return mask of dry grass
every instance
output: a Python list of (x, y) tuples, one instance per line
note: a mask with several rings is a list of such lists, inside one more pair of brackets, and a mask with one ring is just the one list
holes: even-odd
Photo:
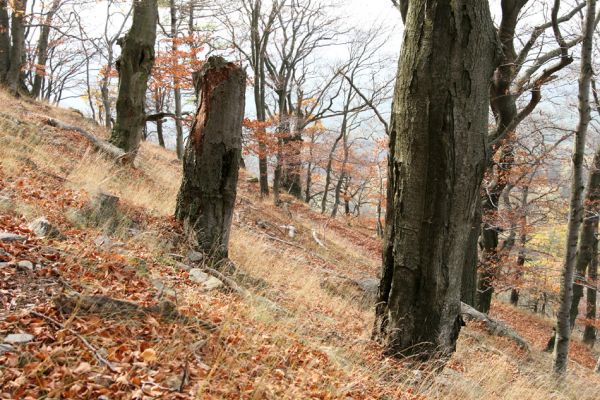
[[(267, 283), (256, 292), (289, 311), (283, 315), (259, 302), (243, 300), (231, 295), (216, 294), (212, 304), (218, 304), (222, 328), (220, 336), (226, 344), (211, 347), (209, 373), (196, 392), (197, 398), (224, 397), (237, 389), (239, 397), (252, 398), (294, 399), (319, 397), (319, 393), (329, 393), (329, 398), (415, 398), (420, 395), (433, 399), (597, 399), (600, 395), (600, 377), (588, 369), (572, 363), (568, 379), (558, 383), (549, 372), (551, 363), (550, 356), (535, 350), (529, 355), (523, 355), (508, 342), (487, 336), (476, 327), (466, 327), (459, 341), (457, 351), (442, 374), (432, 372), (431, 366), (400, 362), (383, 357), (379, 348), (369, 340), (373, 318), (372, 311), (330, 293), (320, 286), (326, 270), (354, 277), (376, 276), (379, 263), (378, 257), (362, 246), (360, 240), (351, 240), (340, 233), (346, 228), (338, 220), (335, 230), (319, 216), (299, 205), (289, 214), (256, 197), (253, 186), (246, 183), (243, 174), (235, 224), (231, 242), (231, 258), (244, 272)], [(108, 191), (119, 196), (126, 205), (140, 208), (159, 219), (172, 215), (180, 179), (180, 168), (173, 153), (148, 143), (143, 144), (136, 169), (118, 167), (92, 151), (76, 134), (58, 131), (41, 125), (36, 115), (51, 115), (103, 135), (102, 130), (69, 111), (22, 101), (16, 102), (0, 91), (0, 102), (15, 104), (15, 113), (0, 116), (0, 178), (15, 183), (25, 165), (33, 166), (40, 177), (53, 176), (64, 181), (64, 188), (83, 198), (97, 191)], [(129, 238), (125, 246), (146, 249), (155, 260), (164, 260), (165, 268), (169, 268), (171, 247), (149, 228), (143, 239)], [(258, 219), (269, 221), (278, 226), (293, 224), (299, 232), (295, 239), (278, 236), (297, 245), (293, 246), (271, 240), (255, 225)], [(173, 277), (170, 282), (178, 289), (181, 307), (211, 309), (204, 295)], [(186, 332), (175, 332), (160, 343), (159, 352), (167, 359), (177, 358), (190, 338)], [(0, 211), (22, 215), (29, 220), (49, 211), (18, 200), (9, 206), (0, 202)], [(312, 229), (320, 233), (326, 224), (326, 248), (317, 245), (311, 237)], [(151, 277), (166, 279), (162, 270), (148, 271)], [(374, 239), (364, 236), (365, 243)]]

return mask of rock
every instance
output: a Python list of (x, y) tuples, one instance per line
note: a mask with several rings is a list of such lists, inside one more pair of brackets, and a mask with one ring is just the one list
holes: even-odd
[(94, 240), (94, 242), (97, 246), (102, 248), (106, 250), (110, 249), (114, 247), (120, 247), (124, 246), (124, 243), (120, 242), (116, 242), (112, 241), (109, 237), (105, 235), (101, 235)]
[(0, 355), (5, 354), (3, 353), (14, 351), (14, 347), (9, 344), (3, 343), (4, 344), (0, 344)]
[(196, 263), (200, 262), (204, 259), (204, 255), (203, 253), (192, 250), (190, 250), (187, 257), (190, 262)]
[(11, 266), (11, 263), (7, 262), (0, 262), (0, 268), (2, 268), (6, 267)]
[(192, 267), (188, 265), (181, 262), (176, 262), (175, 265), (177, 268), (185, 271), (189, 271), (193, 268)]
[(44, 217), (41, 217), (31, 222), (28, 226), (29, 229), (34, 232), (37, 237), (60, 238), (65, 238), (61, 234), (59, 230), (53, 225)]
[(258, 177), (248, 177), (246, 180), (246, 182), (251, 183), (258, 183), (259, 181)]
[(161, 281), (156, 279), (152, 279), (151, 281), (153, 285), (161, 294), (166, 295), (172, 297), (176, 297), (177, 295), (176, 291), (172, 288), (167, 286), (162, 282)]
[(179, 391), (180, 387), (181, 387), (182, 383), (181, 377), (177, 376), (172, 376), (168, 378), (164, 381), (165, 385), (175, 391)]
[(8, 232), (0, 232), (0, 241), (7, 242), (23, 241), (27, 240), (27, 237), (20, 235)]
[(366, 296), (371, 297), (369, 298), (375, 299), (378, 293), (380, 280), (375, 278), (366, 278), (357, 281), (358, 286), (365, 292)]
[(207, 274), (198, 268), (194, 268), (189, 271), (189, 278), (193, 281), (202, 285), (204, 290), (210, 291), (218, 288), (223, 286), (223, 282), (216, 278)]
[(11, 255), (9, 253), (2, 249), (0, 249), (0, 257), (11, 257)]
[(33, 340), (34, 336), (30, 334), (24, 333), (19, 333), (15, 334), (11, 334), (7, 335), (4, 339), (4, 343), (15, 344), (20, 344), (27, 343)]
[(17, 268), (17, 269), (24, 270), (32, 271), (34, 270), (34, 266), (32, 262), (25, 260), (21, 261), (20, 261), (16, 264)]

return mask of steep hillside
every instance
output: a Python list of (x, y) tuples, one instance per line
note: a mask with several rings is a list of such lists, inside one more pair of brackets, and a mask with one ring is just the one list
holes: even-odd
[[(125, 399), (131, 398), (374, 399), (468, 399), (491, 398), (539, 399), (597, 399), (600, 392), (600, 378), (591, 371), (596, 354), (574, 342), (569, 378), (558, 384), (550, 374), (551, 356), (542, 352), (552, 324), (505, 305), (495, 304), (494, 315), (516, 329), (531, 345), (531, 352), (525, 352), (506, 339), (489, 336), (478, 324), (469, 324), (461, 333), (458, 350), (442, 372), (433, 373), (437, 366), (386, 358), (370, 337), (373, 315), (369, 299), (379, 268), (379, 242), (370, 230), (350, 219), (330, 220), (289, 198), (281, 209), (258, 197), (256, 184), (245, 172), (241, 175), (230, 254), (239, 271), (218, 288), (207, 288), (220, 283), (199, 273), (202, 266), (181, 237), (181, 226), (172, 218), (181, 169), (173, 153), (144, 142), (136, 168), (118, 166), (100, 156), (79, 133), (49, 127), (42, 122), (47, 115), (105, 137), (106, 132), (74, 112), (31, 102), (17, 101), (0, 92), (5, 111), (0, 112), (0, 231), (5, 233), (0, 240), (0, 340), (9, 337), (15, 342), (0, 345), (0, 398), (82, 398)], [(117, 216), (110, 225), (90, 215), (94, 197), (103, 191), (119, 197)], [(74, 294), (106, 296), (102, 312), (86, 312), (85, 303), (69, 308), (60, 299)], [(29, 224), (42, 216), (58, 229), (54, 238), (37, 238)], [(137, 304), (125, 314), (110, 307), (108, 297)], [(176, 304), (178, 319), (161, 311), (166, 299)]]

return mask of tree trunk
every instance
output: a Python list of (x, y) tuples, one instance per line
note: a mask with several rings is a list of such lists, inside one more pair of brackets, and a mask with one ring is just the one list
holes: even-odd
[(13, 10), (11, 18), (11, 30), (12, 44), (10, 52), (10, 61), (9, 68), (7, 72), (6, 84), (9, 90), (12, 94), (17, 95), (19, 90), (21, 71), (23, 64), (23, 57), (25, 50), (25, 29), (24, 22), (26, 10), (26, 0), (14, 0), (13, 4)]
[(465, 263), (462, 271), (461, 288), (461, 301), (466, 304), (475, 307), (477, 303), (477, 272), (479, 252), (478, 241), (480, 235), (481, 217), (481, 205), (476, 203), (476, 210), (473, 224), (471, 226), (467, 243)]
[(517, 256), (515, 278), (517, 284), (511, 289), (510, 303), (514, 306), (518, 306), (520, 294), (518, 286), (524, 273), (524, 267), (526, 259), (525, 247), (527, 243), (527, 207), (529, 192), (529, 185), (523, 187), (522, 191), (521, 200), (519, 222), (520, 227), (519, 244), (520, 245)]
[(587, 190), (584, 202), (583, 222), (580, 228), (575, 263), (575, 278), (573, 288), (573, 298), (570, 313), (570, 323), (571, 331), (574, 327), (579, 311), (579, 305), (580, 301), (583, 296), (583, 287), (579, 282), (585, 281), (587, 268), (595, 255), (594, 250), (596, 243), (596, 233), (598, 229), (598, 204), (600, 201), (600, 147), (598, 147), (595, 152), (588, 178)]
[(488, 113), (489, 83), (495, 64), (497, 50), (496, 37), (487, 1), (447, 0), (415, 0), (409, 2), (405, 34), (399, 65), (392, 114), (389, 162), (389, 183), (384, 256), (374, 331), (374, 337), (384, 345), (390, 355), (446, 356), (454, 351), (461, 324), (460, 315), (461, 273), (466, 262), (468, 237), (473, 225), (485, 163), (487, 117)]
[(54, 15), (57, 11), (60, 5), (62, 0), (54, 0), (45, 18), (44, 24), (41, 28), (40, 34), (36, 51), (37, 63), (35, 70), (35, 75), (31, 94), (33, 98), (38, 98), (40, 96), (42, 85), (45, 75), (45, 67), (48, 56), (48, 49), (50, 30)]
[[(589, 321), (595, 321), (596, 317), (597, 288), (597, 266), (598, 240), (596, 239), (593, 246), (592, 253), (593, 254), (588, 269), (588, 280), (593, 287), (588, 286), (587, 290), (586, 313), (586, 319)], [(591, 347), (594, 346), (596, 338), (596, 329), (594, 325), (587, 323), (584, 329), (583, 338), (583, 342)], [(596, 230), (595, 235), (599, 232)]]
[[(584, 187), (583, 178), (583, 163), (585, 151), (586, 134), (591, 116), (590, 109), (590, 90), (593, 71), (592, 66), (592, 49), (596, 0), (587, 0), (587, 9), (582, 47), (581, 70), (579, 81), (579, 120), (575, 137), (572, 159), (572, 180), (569, 217), (564, 264), (561, 276), (560, 303), (556, 327), (557, 336), (554, 357), (554, 372), (561, 375), (566, 373), (571, 329), (570, 328), (570, 312), (573, 295), (573, 280), (579, 229), (583, 218), (582, 196)], [(553, 10), (554, 14), (558, 10)]]
[(136, 154), (141, 140), (141, 131), (145, 121), (144, 105), (147, 86), (147, 81), (154, 63), (154, 48), (156, 37), (156, 26), (158, 18), (158, 11), (157, 0), (134, 1), (134, 14), (131, 28), (124, 38), (118, 40), (123, 50), (116, 65), (119, 72), (119, 90), (116, 107), (117, 117), (110, 139), (111, 143), (129, 153)]
[(176, 152), (178, 159), (182, 160), (183, 154), (183, 128), (181, 119), (182, 113), (181, 92), (179, 78), (177, 75), (178, 58), (177, 27), (177, 12), (174, 0), (170, 0), (171, 33), (172, 45), (172, 52), (175, 61), (173, 77), (175, 107), (175, 111), (176, 119), (175, 117), (176, 131)]
[(176, 217), (184, 222), (186, 232), (197, 248), (217, 260), (227, 257), (231, 223), (236, 195), (239, 162), (242, 144), (242, 122), (244, 114), (245, 94), (245, 74), (241, 68), (218, 57), (210, 57), (201, 70), (201, 96), (198, 109), (184, 153), (183, 164), (183, 178), (177, 201)]
[(7, 0), (0, 0), (0, 83), (5, 84), (9, 67), (10, 67), (10, 50), (11, 48), (9, 30), (9, 19), (7, 7)]

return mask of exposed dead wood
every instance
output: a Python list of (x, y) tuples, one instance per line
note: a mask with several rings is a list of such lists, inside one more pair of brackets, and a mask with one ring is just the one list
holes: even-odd
[(529, 346), (526, 341), (522, 338), (512, 329), (502, 323), (491, 318), (487, 315), (478, 311), (472, 307), (464, 303), (461, 303), (461, 315), (464, 320), (470, 320), (484, 323), (485, 328), (490, 334), (508, 338), (515, 342), (519, 347), (529, 352)]
[(85, 138), (98, 150), (109, 156), (118, 163), (127, 164), (136, 156), (134, 154), (125, 152), (121, 149), (104, 140), (100, 139), (93, 134), (77, 126), (71, 125), (57, 119), (47, 116), (40, 116), (42, 121), (47, 125), (60, 129), (76, 132)]
[(326, 248), (325, 244), (319, 239), (316, 231), (314, 230), (312, 230), (312, 236), (316, 243), (320, 246)]
[(102, 364), (106, 365), (108, 369), (112, 372), (118, 372), (116, 368), (106, 359), (99, 354), (98, 350), (93, 347), (85, 338), (71, 328), (66, 327), (58, 321), (48, 316), (38, 312), (34, 311), (30, 311), (31, 314), (46, 320), (50, 322), (57, 327), (61, 329), (65, 330), (69, 332), (78, 338), (90, 352), (97, 361)]

